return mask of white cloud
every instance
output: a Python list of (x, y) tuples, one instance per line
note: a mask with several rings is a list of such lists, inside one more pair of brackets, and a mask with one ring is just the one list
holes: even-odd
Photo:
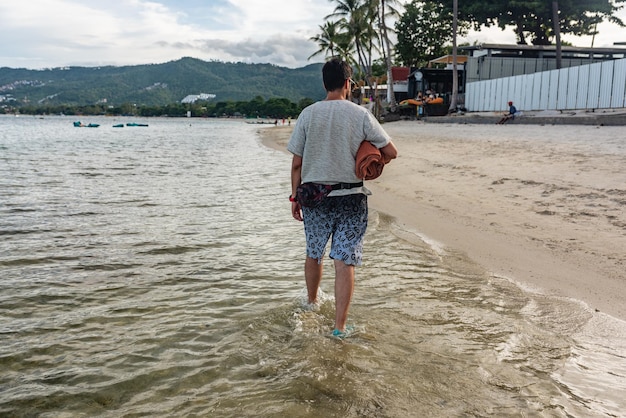
[(11, 41), (0, 44), (0, 66), (37, 68), (73, 65), (121, 65), (163, 62), (186, 56), (232, 61), (265, 62), (295, 67), (307, 64), (306, 58), (315, 51), (316, 46), (308, 40), (334, 6), (330, 2), (317, 0), (267, 1), (246, 0), (214, 1), (121, 0), (107, 3), (100, 0), (29, 0), (28, 2), (4, 1), (0, 4), (0, 38)]
[[(1, 0), (0, 8), (0, 66), (38, 68), (74, 65), (90, 66), (105, 65), (128, 65), (165, 62), (187, 56), (208, 60), (260, 62), (292, 67), (308, 65), (307, 59), (318, 47), (308, 39), (317, 33), (326, 16), (333, 12), (334, 3), (327, 0), (118, 0), (111, 1), (92, 0)], [(484, 43), (515, 43), (515, 38), (511, 28), (504, 31), (493, 28), (469, 35), (465, 41)], [(599, 27), (600, 33), (595, 39), (594, 46), (612, 46), (614, 41), (626, 41), (626, 30), (605, 22)], [(579, 46), (591, 46), (591, 37), (573, 38), (567, 36), (563, 38)], [(618, 15), (626, 21), (626, 9)]]

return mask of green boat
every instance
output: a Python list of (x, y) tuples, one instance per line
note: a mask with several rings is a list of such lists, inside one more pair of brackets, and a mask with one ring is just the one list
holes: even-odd
[(90, 123), (87, 125), (86, 125), (79, 121), (76, 121), (72, 124), (76, 127), (83, 127), (96, 128), (100, 126), (99, 124), (91, 123)]

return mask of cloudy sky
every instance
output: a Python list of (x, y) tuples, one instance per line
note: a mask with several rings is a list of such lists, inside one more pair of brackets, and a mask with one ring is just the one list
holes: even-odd
[[(292, 68), (300, 67), (322, 59), (306, 60), (318, 48), (309, 38), (319, 33), (319, 27), (334, 8), (334, 3), (327, 0), (0, 0), (0, 67), (39, 69), (64, 66), (134, 65), (166, 62), (188, 56), (206, 60), (258, 63), (269, 63)], [(474, 33), (459, 41), (487, 43), (516, 43), (512, 30), (489, 29)], [(599, 27), (600, 33), (595, 39), (594, 47), (611, 46), (617, 41), (626, 42), (626, 29), (607, 23)], [(577, 46), (591, 47), (591, 37), (567, 38), (563, 38)], [(619, 16), (626, 22), (626, 10), (621, 10)]]

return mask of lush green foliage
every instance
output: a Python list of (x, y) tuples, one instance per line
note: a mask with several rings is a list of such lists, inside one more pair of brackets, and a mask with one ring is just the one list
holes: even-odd
[(115, 67), (73, 67), (62, 69), (35, 70), (0, 68), (0, 94), (15, 99), (8, 103), (14, 106), (58, 106), (62, 105), (79, 106), (121, 106), (124, 102), (140, 106), (162, 106), (179, 102), (188, 95), (204, 93), (215, 94), (217, 101), (234, 101), (249, 100), (257, 96), (267, 99), (284, 98), (295, 102), (307, 98), (317, 100), (323, 98), (325, 94), (321, 79), (321, 64), (314, 64), (294, 70), (267, 64), (256, 64), (209, 62), (191, 58), (185, 58), (162, 64)]
[(303, 108), (313, 103), (313, 99), (303, 99), (296, 103), (284, 98), (271, 98), (267, 100), (260, 96), (256, 96), (252, 101), (220, 101), (214, 102), (200, 101), (190, 104), (175, 103), (162, 106), (139, 106), (129, 103), (125, 103), (119, 106), (99, 105), (78, 106), (60, 105), (25, 105), (18, 109), (8, 107), (0, 108), (0, 113), (6, 113), (18, 111), (23, 114), (44, 115), (56, 114), (75, 115), (107, 115), (114, 116), (118, 115), (135, 116), (160, 116), (183, 117), (190, 111), (193, 117), (231, 117), (254, 118), (276, 118), (297, 117)]
[(330, 0), (336, 5), (333, 13), (327, 16), (325, 24), (319, 26), (321, 33), (310, 39), (316, 42), (319, 48), (312, 56), (323, 55), (327, 57), (338, 56), (347, 61), (356, 68), (356, 77), (368, 81), (373, 75), (374, 57), (382, 55), (386, 67), (391, 66), (391, 46), (388, 40), (387, 33), (389, 29), (386, 24), (386, 19), (392, 16), (398, 16), (398, 12), (393, 6), (398, 3), (397, 0)]
[[(452, 37), (452, 14), (453, 0), (415, 0), (405, 6), (405, 12), (401, 14), (390, 8), (389, 13), (385, 11), (385, 2), (381, 0), (329, 0), (336, 5), (334, 13), (326, 17), (326, 23), (320, 27), (321, 33), (311, 39), (317, 43), (320, 49), (313, 55), (340, 56), (358, 67), (358, 72), (366, 76), (371, 76), (372, 54), (385, 54), (382, 34), (386, 28), (385, 20), (392, 15), (401, 17), (396, 22), (397, 43), (394, 48), (397, 57), (403, 65), (419, 66), (431, 59), (443, 55)], [(470, 26), (479, 31), (482, 26), (497, 26), (503, 29), (513, 28), (520, 44), (548, 45), (554, 40), (553, 1), (523, 0), (495, 0), (491, 1), (471, 1), (459, 2), (459, 33), (463, 34)], [(560, 34), (589, 35), (596, 33), (597, 24), (607, 20), (624, 27), (624, 22), (614, 15), (622, 8), (626, 0), (558, 0)], [(390, 66), (389, 57), (383, 56), (386, 65)]]
[(341, 31), (342, 26), (339, 21), (326, 21), (324, 24), (319, 26), (320, 34), (314, 36), (309, 39), (313, 41), (318, 45), (319, 49), (308, 58), (310, 59), (321, 54), (327, 57), (339, 56), (352, 62), (352, 58), (351, 57), (354, 52), (354, 45), (348, 33)]
[[(459, 2), (459, 18), (473, 24), (477, 29), (480, 25), (497, 26), (503, 29), (509, 26), (513, 26), (520, 44), (526, 44), (528, 39), (533, 45), (549, 45), (554, 35), (553, 24), (552, 1), (522, 0), (494, 0), (487, 2)], [(614, 16), (615, 12), (623, 7), (624, 0), (558, 0), (560, 34), (587, 35), (595, 33), (597, 23), (607, 20), (624, 27), (624, 22)], [(441, 0), (447, 7), (452, 8), (452, 0)]]
[[(448, 52), (453, 36), (453, 16), (452, 11), (437, 1), (428, 1), (414, 0), (405, 6), (405, 12), (396, 23), (396, 31), (398, 40), (396, 46), (396, 53), (398, 58), (405, 66), (418, 67), (426, 66), (430, 60), (443, 56)], [(459, 33), (462, 37), (467, 31), (467, 23), (459, 26)]]

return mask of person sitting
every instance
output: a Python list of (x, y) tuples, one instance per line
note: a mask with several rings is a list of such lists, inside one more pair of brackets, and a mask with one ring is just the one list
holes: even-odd
[(509, 112), (504, 114), (500, 121), (496, 123), (499, 124), (503, 124), (510, 120), (511, 120), (515, 119), (515, 115), (518, 113), (516, 107), (514, 106), (512, 101), (508, 101), (509, 108)]

